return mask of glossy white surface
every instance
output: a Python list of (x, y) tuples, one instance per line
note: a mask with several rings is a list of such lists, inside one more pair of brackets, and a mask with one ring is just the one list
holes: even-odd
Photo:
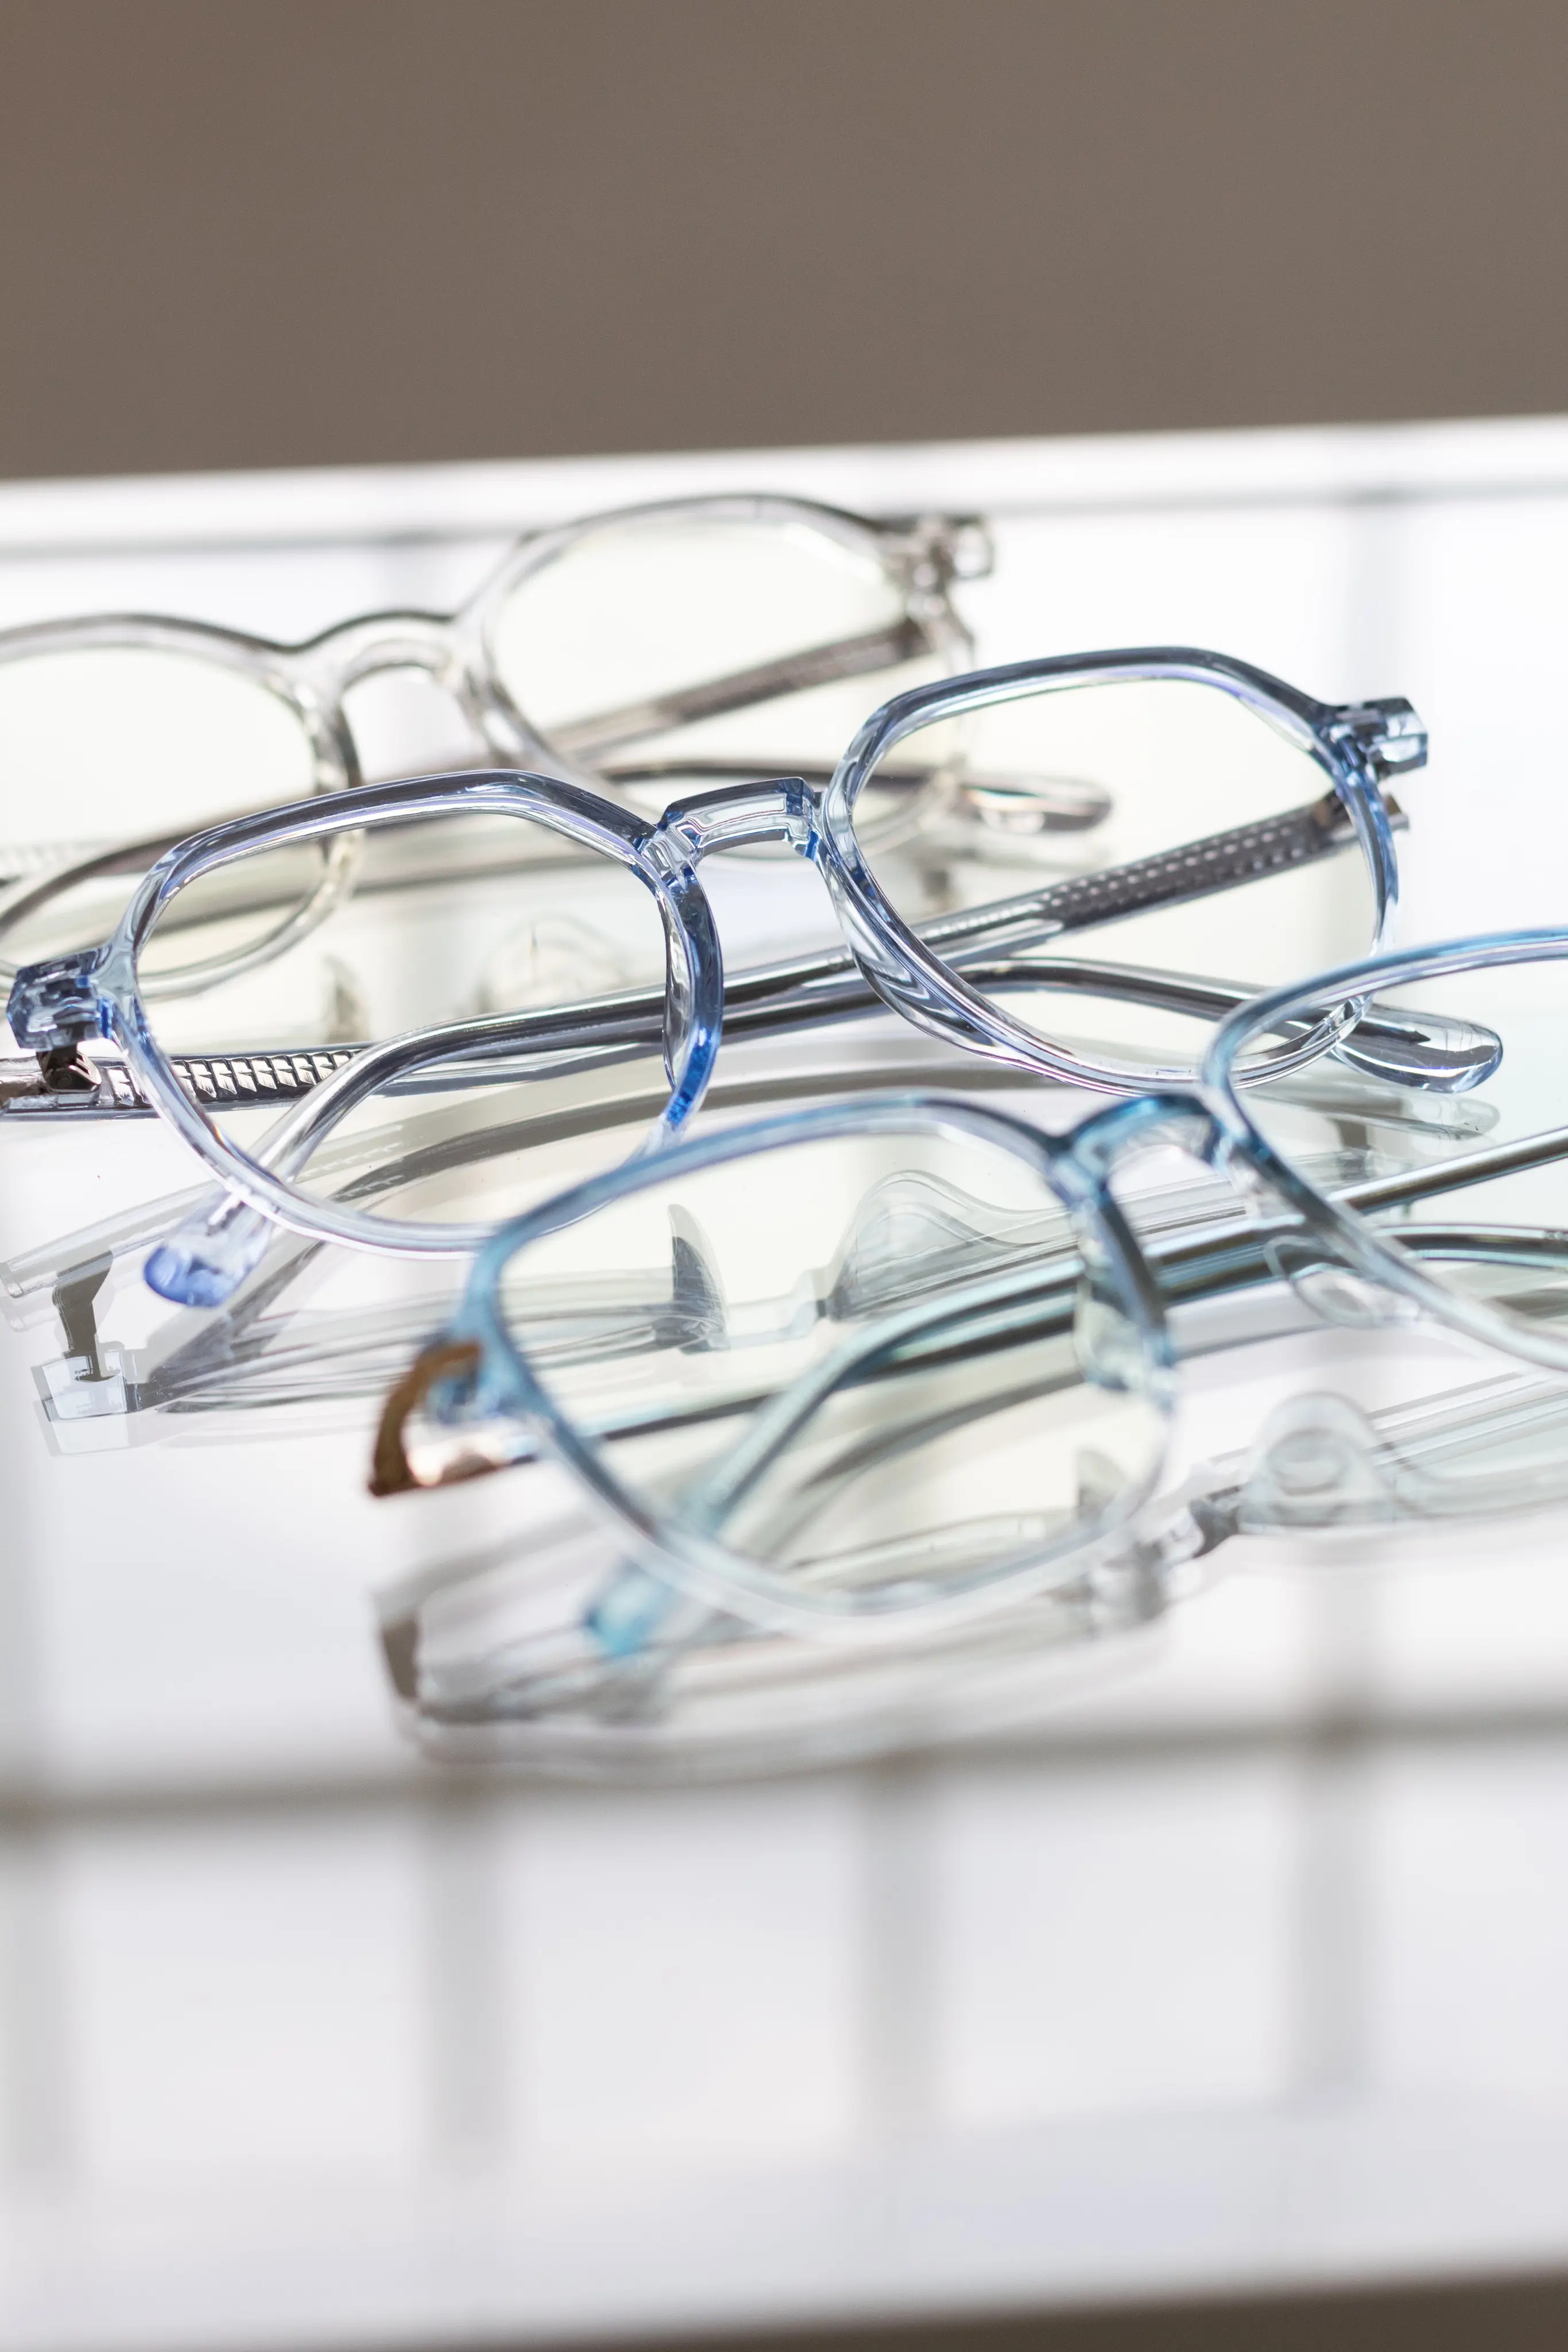
[[(761, 1786), (615, 1792), (434, 1782), (391, 1728), (367, 1592), (505, 1524), (505, 1481), (389, 1507), (363, 1496), (363, 1414), (310, 1436), (215, 1444), (213, 1432), (63, 1457), (47, 1446), (31, 1375), (37, 1333), (0, 1332), (4, 1761), (0, 2080), (5, 2160), (0, 2330), (16, 2347), (413, 2343), (1155, 2294), (1184, 2286), (1355, 2278), (1568, 2259), (1568, 1608), (1559, 1526), (1403, 1547), (1377, 1568), (1263, 1548), (1001, 1750)], [(1560, 701), (1568, 625), (1568, 422), (20, 488), (0, 492), (0, 623), (97, 608), (164, 609), (298, 636), (358, 608), (455, 602), (520, 524), (694, 487), (778, 487), (879, 509), (982, 506), (997, 514), (997, 574), (964, 593), (987, 659), (1145, 640), (1211, 644), (1328, 697), (1406, 692), (1432, 727), (1433, 765), (1410, 786), (1406, 940), (1568, 916), (1568, 811)], [(6, 1254), (192, 1179), (173, 1143), (138, 1127), (1, 1138), (0, 1246)], [(1237, 1444), (1235, 1391), (1196, 1377), (1191, 1443)], [(1305, 1341), (1257, 1369), (1249, 1413), (1321, 1364)], [(423, 750), (409, 709), (388, 711), (389, 743)]]

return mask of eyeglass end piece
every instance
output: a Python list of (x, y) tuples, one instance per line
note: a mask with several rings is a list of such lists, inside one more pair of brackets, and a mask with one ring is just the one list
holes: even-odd
[(386, 1396), (376, 1436), (368, 1488), (372, 1496), (382, 1498), (428, 1486), (462, 1481), (499, 1466), (499, 1463), (466, 1454), (442, 1466), (434, 1478), (421, 1475), (410, 1460), (405, 1432), (410, 1418), (438, 1385), (455, 1380), (471, 1380), (477, 1371), (482, 1352), (472, 1341), (438, 1339), (426, 1346)]
[(1417, 711), (1406, 698), (1388, 696), (1348, 707), (1339, 715), (1380, 782), (1426, 767), (1428, 754), (1428, 733)]
[(41, 1054), (69, 1050), (86, 1039), (108, 1034), (97, 980), (104, 951), (95, 948), (20, 969), (16, 975), (7, 1002), (7, 1018), (17, 1045)]

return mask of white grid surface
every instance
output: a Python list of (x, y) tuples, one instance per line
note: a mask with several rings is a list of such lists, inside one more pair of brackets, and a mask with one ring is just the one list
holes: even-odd
[[(0, 1458), (8, 1533), (1, 1594), (0, 2335), (17, 2348), (458, 2342), (1333, 2280), (1568, 2259), (1568, 1598), (1553, 1528), (1403, 1553), (1366, 1579), (1263, 1551), (1005, 1751), (762, 1786), (597, 1793), (431, 1778), (394, 1738), (379, 1678), (367, 1591), (499, 1525), (505, 1481), (392, 1510), (367, 1501), (359, 1432), (270, 1447), (156, 1444), (62, 1460), (43, 1445), (25, 1335), (0, 1334)], [(997, 574), (965, 593), (985, 659), (1144, 640), (1218, 645), (1328, 697), (1407, 692), (1432, 726), (1433, 766), (1410, 789), (1406, 939), (1568, 916), (1568, 803), (1559, 698), (1568, 632), (1568, 421), (829, 452), (12, 488), (0, 494), (0, 624), (93, 608), (166, 609), (292, 636), (371, 606), (455, 603), (517, 527), (631, 499), (716, 487), (782, 488), (878, 510), (978, 507), (997, 518)], [(8, 1252), (191, 1178), (167, 1137), (142, 1128), (5, 1138), (0, 1244)]]

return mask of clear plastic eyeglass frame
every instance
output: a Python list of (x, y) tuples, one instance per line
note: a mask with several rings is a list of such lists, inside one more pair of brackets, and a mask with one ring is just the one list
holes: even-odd
[[(1077, 1255), (986, 1273), (982, 1253), (973, 1282), (874, 1319), (831, 1363), (836, 1382), (940, 1332), (961, 1348), (965, 1321), (989, 1340), (1010, 1312), (1023, 1329), (1073, 1330), (1086, 1282), (1117, 1329), (1112, 1363), (1084, 1362), (1085, 1377), (1138, 1394), (1168, 1425), (1178, 1387), (1166, 1306), (1183, 1294), (1261, 1280), (1298, 1282), (1302, 1259), (1349, 1282), (1300, 1286), (1312, 1311), (1352, 1323), (1425, 1321), (1542, 1369), (1568, 1374), (1568, 1333), (1468, 1297), (1433, 1278), (1421, 1257), (1517, 1265), (1545, 1281), (1568, 1275), (1568, 1244), (1558, 1231), (1378, 1225), (1378, 1213), (1568, 1160), (1568, 1128), (1466, 1150), (1332, 1195), (1262, 1133), (1243, 1083), (1256, 1045), (1410, 986), (1515, 964), (1568, 961), (1568, 931), (1540, 931), (1465, 941), (1349, 964), (1240, 1008), (1218, 1031), (1197, 1086), (1155, 1092), (1106, 1108), (1060, 1137), (975, 1105), (929, 1097), (823, 1107), (678, 1145), (655, 1166), (629, 1164), (575, 1188), (500, 1229), (476, 1258), (461, 1309), (387, 1399), (371, 1485), (386, 1496), (544, 1456), (557, 1464), (619, 1533), (630, 1579), (643, 1577), (780, 1631), (841, 1640), (960, 1622), (1003, 1601), (1073, 1580), (1124, 1549), (1158, 1485), (1164, 1454), (1053, 1545), (936, 1591), (846, 1591), (792, 1584), (724, 1544), (722, 1514), (685, 1516), (622, 1481), (602, 1446), (565, 1412), (501, 1307), (503, 1282), (532, 1246), (653, 1185), (813, 1140), (941, 1134), (986, 1141), (1029, 1167), (1073, 1223)], [(1164, 1246), (1142, 1244), (1111, 1191), (1119, 1163), (1156, 1137), (1169, 1138), (1237, 1187), (1233, 1212)], [(1345, 1491), (1320, 1480), (1301, 1524), (1422, 1515), (1420, 1482), (1377, 1472), (1375, 1437), (1355, 1444), (1337, 1422), (1324, 1454), (1343, 1464)], [(1517, 1381), (1480, 1395), (1488, 1433), (1505, 1443), (1530, 1416), (1549, 1433), (1564, 1423), (1563, 1394)], [(1199, 1550), (1260, 1517), (1262, 1475), (1235, 1485), (1236, 1514), (1184, 1507), (1179, 1543)], [(454, 1432), (446, 1459), (415, 1468), (407, 1451), (407, 1423), (417, 1410)], [(823, 1375), (813, 1370), (767, 1410), (768, 1429), (785, 1432), (814, 1409)], [(1547, 1494), (1485, 1476), (1484, 1444), (1470, 1485), (1494, 1510), (1503, 1490), (1519, 1505), (1563, 1498), (1560, 1475)], [(1432, 1435), (1427, 1452), (1476, 1446), (1464, 1410)], [(1479, 1087), (1500, 1066), (1505, 1049), (1497, 1038), (1465, 1082)], [(1442, 1023), (1390, 1011), (1428, 1037)], [(745, 1478), (749, 1438), (736, 1449)], [(1375, 1509), (1360, 1490), (1373, 1477)]]
[[(172, 1415), (171, 1428), (193, 1415), (264, 1407), (274, 1412), (308, 1401), (313, 1429), (323, 1407), (382, 1394), (425, 1335), (456, 1303), (450, 1273), (423, 1295), (356, 1310), (319, 1307), (310, 1296), (322, 1245), (278, 1228), (266, 1254), (224, 1307), (193, 1318), (180, 1309), (145, 1346), (126, 1347), (103, 1327), (118, 1294), (135, 1278), (146, 1249), (192, 1215), (210, 1213), (215, 1197), (199, 1188), (137, 1205), (0, 1264), (0, 1289), (17, 1328), (54, 1327), (62, 1349), (35, 1372), (47, 1419), (70, 1452), (113, 1441), (116, 1420)], [(660, 1111), (664, 1093), (652, 1074), (622, 1092), (598, 1078), (591, 1103), (537, 1104), (451, 1104), (441, 1095), (396, 1100), (386, 1121), (329, 1147), (333, 1187), (384, 1199), (442, 1172), (615, 1129), (636, 1130)], [(705, 1099), (705, 1108), (755, 1116), (846, 1095), (952, 1089), (969, 1097), (1017, 1087), (1011, 1070), (948, 1050), (911, 1028), (873, 1038), (852, 1022), (842, 1037), (814, 1034), (785, 1053), (726, 1055)], [(1313, 1179), (1333, 1192), (1408, 1165), (1418, 1185), (1434, 1155), (1481, 1142), (1492, 1121), (1483, 1097), (1404, 1094), (1326, 1061), (1298, 1077), (1293, 1098), (1329, 1127), (1326, 1149), (1312, 1157)], [(1163, 1233), (1179, 1234), (1227, 1206), (1228, 1188), (1218, 1179), (1204, 1186), (1186, 1181), (1140, 1203), (1139, 1230), (1146, 1247)], [(1230, 1250), (1215, 1264), (1215, 1285), (1227, 1292), (1270, 1271), (1260, 1251), (1249, 1270)], [(727, 1008), (727, 1037), (747, 1037), (746, 1012), (731, 1021)], [(841, 1234), (841, 1260), (855, 1251), (854, 1225)], [(818, 1287), (826, 1300), (837, 1287), (827, 1268)]]
[[(310, 1404), (312, 1430), (324, 1405), (381, 1396), (434, 1323), (455, 1303), (455, 1271), (438, 1269), (425, 1295), (359, 1309), (318, 1308), (299, 1297), (321, 1265), (320, 1244), (277, 1227), (265, 1256), (222, 1309), (195, 1318), (177, 1310), (147, 1345), (126, 1347), (103, 1327), (117, 1296), (139, 1278), (144, 1251), (194, 1212), (214, 1205), (210, 1187), (141, 1203), (0, 1264), (0, 1296), (16, 1328), (53, 1327), (62, 1348), (35, 1373), (51, 1426), (69, 1432), (69, 1451), (84, 1451), (117, 1420)], [(639, 1131), (662, 1108), (664, 1090), (649, 1082), (629, 1092), (601, 1085), (590, 1105), (572, 1104), (547, 1113), (528, 1103), (525, 1116), (474, 1117), (440, 1096), (399, 1101), (390, 1120), (336, 1150), (333, 1181), (389, 1195), (439, 1171), (617, 1129)], [(917, 1087), (1008, 1087), (1011, 1074), (941, 1050), (918, 1033), (903, 1030), (888, 1040), (824, 1053), (815, 1038), (808, 1054), (720, 1072), (705, 1099), (707, 1108), (752, 1115), (801, 1099)], [(1360, 1132), (1368, 1109), (1357, 1087), (1351, 1108)]]
[[(292, 1181), (347, 1112), (383, 1088), (444, 1067), (515, 1076), (518, 1058), (601, 1050), (623, 1036), (662, 1045), (671, 1093), (644, 1148), (666, 1146), (685, 1129), (712, 1077), (727, 996), (717, 930), (696, 869), (713, 852), (785, 842), (817, 866), (832, 900), (848, 949), (756, 976), (761, 996), (787, 997), (799, 1019), (831, 1011), (845, 975), (936, 1038), (1041, 1078), (1102, 1092), (1141, 1092), (1166, 1074), (1044, 1038), (1005, 1009), (971, 979), (973, 967), (1016, 956), (1035, 982), (1027, 950), (1079, 927), (1244, 887), (1263, 873), (1354, 848), (1370, 877), (1376, 944), (1397, 900), (1397, 863), (1382, 778), (1423, 763), (1427, 740), (1407, 703), (1327, 707), (1244, 663), (1216, 654), (1160, 647), (1022, 662), (915, 689), (883, 705), (861, 729), (825, 790), (797, 776), (691, 795), (652, 823), (573, 784), (514, 772), (421, 780), (324, 797), (207, 830), (171, 851), (144, 879), (107, 945), (25, 968), (11, 989), (8, 1017), (18, 1044), (57, 1063), (96, 1037), (114, 1044), (141, 1095), (173, 1126), (225, 1190), (225, 1202), (153, 1251), (146, 1272), (153, 1288), (180, 1304), (221, 1304), (266, 1248), (267, 1218), (318, 1239), (417, 1257), (469, 1256), (489, 1228), (396, 1222), (309, 1195)], [(255, 1154), (241, 1150), (190, 1097), (148, 1019), (138, 970), (142, 948), (173, 898), (199, 877), (260, 851), (470, 812), (527, 819), (622, 866), (653, 896), (664, 925), (665, 990), (531, 1015), (498, 1014), (396, 1038), (354, 1054), (281, 1121)], [(1158, 679), (1209, 686), (1263, 716), (1316, 765), (1328, 790), (1307, 808), (1092, 875), (946, 916), (917, 931), (891, 905), (862, 852), (856, 803), (880, 760), (911, 733), (950, 718), (1083, 684)], [(1458, 1085), (1492, 1042), (1449, 1030), (1427, 1051), (1403, 1027), (1390, 1048), (1349, 1003), (1262, 1047), (1242, 1073), (1249, 1081), (1298, 1068), (1333, 1049), (1378, 1077), (1406, 1078), (1414, 1054), (1428, 1086)], [(1072, 966), (1053, 961), (1051, 984), (1070, 987), (1090, 975), (1103, 992), (1218, 1018), (1249, 992), (1112, 964)]]
[[(451, 696), (476, 736), (497, 761), (598, 789), (643, 773), (625, 753), (675, 729), (927, 657), (954, 672), (973, 657), (972, 639), (949, 594), (955, 580), (985, 576), (992, 562), (988, 530), (979, 517), (932, 515), (881, 521), (810, 501), (758, 492), (664, 501), (586, 517), (523, 536), (472, 596), (453, 614), (395, 610), (353, 617), (301, 644), (286, 644), (174, 616), (114, 614), (32, 624), (0, 633), (0, 668), (64, 653), (151, 651), (204, 664), (260, 688), (296, 720), (307, 745), (314, 791), (326, 795), (363, 785), (361, 761), (345, 704), (353, 688), (388, 672), (421, 672)], [(497, 626), (510, 601), (592, 533), (654, 530), (682, 522), (803, 532), (881, 572), (901, 610), (897, 620), (715, 677), (702, 676), (703, 646), (690, 648), (699, 674), (692, 685), (545, 729), (508, 692), (497, 655)], [(0, 847), (0, 911), (8, 928), (67, 887), (120, 871), (142, 871), (176, 836), (131, 840), (137, 812), (128, 808), (120, 848), (67, 846), (49, 857)], [(308, 899), (293, 913), (284, 945), (321, 919), (350, 884), (358, 843), (343, 834)], [(737, 760), (683, 760), (683, 773), (746, 773)]]
[[(1517, 1371), (1367, 1412), (1336, 1391), (1300, 1393), (1271, 1413), (1249, 1447), (1203, 1465), (1138, 1514), (1118, 1549), (1053, 1589), (1004, 1602), (965, 1628), (943, 1627), (849, 1651), (693, 1601), (669, 1588), (663, 1609), (643, 1609), (643, 1635), (632, 1647), (607, 1647), (596, 1633), (628, 1571), (616, 1566), (616, 1533), (590, 1513), (523, 1521), (511, 1541), (428, 1567), (377, 1596), (382, 1657), (401, 1727), (425, 1753), (452, 1759), (497, 1759), (569, 1778), (670, 1777), (806, 1769), (831, 1760), (993, 1738), (1030, 1722), (1099, 1675), (1136, 1665), (1170, 1612), (1210, 1590), (1238, 1539), (1314, 1540), (1354, 1538), (1358, 1565), (1369, 1541), (1419, 1528), (1426, 1559), (1441, 1522), (1568, 1502), (1568, 1385)], [(1536, 1464), (1554, 1451), (1562, 1466), (1549, 1492), (1519, 1492), (1520, 1439)]]
[(424, 1753), (451, 1762), (496, 1762), (566, 1779), (663, 1780), (777, 1772), (995, 1739), (1027, 1727), (1091, 1679), (1124, 1671), (1145, 1659), (1172, 1608), (1203, 1588), (1204, 1571), (1128, 1561), (996, 1612), (970, 1626), (849, 1651), (781, 1634), (726, 1612), (674, 1606), (635, 1654), (605, 1653), (582, 1618), (581, 1595), (605, 1570), (603, 1532), (579, 1515), (396, 1583), (376, 1598), (382, 1658), (399, 1727)]

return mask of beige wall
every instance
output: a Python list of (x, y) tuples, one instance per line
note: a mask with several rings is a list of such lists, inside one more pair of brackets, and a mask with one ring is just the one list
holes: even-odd
[(1568, 407), (1568, 319), (1562, 247), (1568, 191), (1568, 10), (1560, 0), (0, 0), (0, 476), (1540, 411)]

